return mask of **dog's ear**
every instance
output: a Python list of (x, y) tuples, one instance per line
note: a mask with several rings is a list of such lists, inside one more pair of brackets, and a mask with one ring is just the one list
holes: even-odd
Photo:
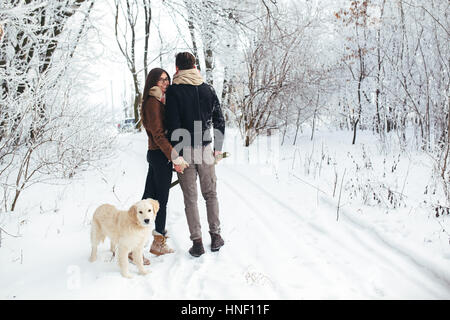
[(159, 211), (160, 205), (158, 201), (153, 199), (149, 199), (153, 207), (153, 209), (155, 213), (155, 216), (158, 211)]
[(128, 213), (129, 217), (133, 220), (137, 220), (137, 209), (136, 205), (132, 205), (128, 211)]

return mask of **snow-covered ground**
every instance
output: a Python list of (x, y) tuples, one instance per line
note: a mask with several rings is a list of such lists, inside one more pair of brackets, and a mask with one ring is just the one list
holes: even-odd
[[(119, 137), (116, 157), (101, 164), (101, 171), (82, 172), (71, 184), (37, 185), (25, 191), (14, 213), (3, 214), (2, 226), (12, 237), (3, 233), (0, 251), (0, 299), (450, 299), (450, 251), (449, 236), (445, 229), (450, 217), (436, 217), (423, 202), (423, 190), (430, 177), (429, 161), (419, 155), (401, 153), (399, 158), (392, 149), (384, 157), (371, 134), (360, 133), (357, 146), (350, 146), (351, 132), (319, 132), (312, 143), (308, 134), (300, 136), (296, 147), (286, 144), (281, 147), (273, 143), (277, 138), (262, 139), (248, 150), (242, 149), (240, 140), (232, 129), (228, 131), (225, 148), (232, 155), (217, 166), (218, 188), (224, 246), (218, 253), (211, 253), (204, 202), (200, 195), (199, 200), (206, 254), (196, 259), (187, 253), (191, 245), (185, 216), (181, 190), (178, 186), (172, 189), (169, 200), (167, 227), (170, 233), (169, 244), (177, 252), (156, 258), (146, 250), (152, 272), (146, 276), (139, 276), (134, 265), (129, 268), (134, 276), (131, 280), (121, 277), (117, 263), (110, 253), (108, 240), (99, 247), (99, 260), (93, 263), (88, 262), (90, 250), (90, 221), (95, 208), (103, 203), (111, 203), (124, 210), (141, 198), (147, 171), (146, 154), (147, 141), (144, 133), (124, 134)], [(381, 187), (372, 190), (363, 188), (368, 180)], [(391, 188), (397, 196), (394, 200), (383, 191)]]

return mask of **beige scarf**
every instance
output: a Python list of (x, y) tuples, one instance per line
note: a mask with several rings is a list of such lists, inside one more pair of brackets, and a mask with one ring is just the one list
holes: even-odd
[(183, 70), (179, 70), (173, 77), (173, 83), (176, 84), (186, 84), (193, 85), (197, 86), (203, 83), (204, 81), (199, 71), (195, 68), (191, 69)]
[(149, 95), (155, 97), (156, 99), (164, 104), (165, 103), (165, 99), (163, 99), (163, 93), (161, 89), (157, 86), (152, 86), (154, 87), (150, 88)]

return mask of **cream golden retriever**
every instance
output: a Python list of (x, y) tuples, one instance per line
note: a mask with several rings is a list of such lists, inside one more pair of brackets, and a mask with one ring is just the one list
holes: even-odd
[(158, 201), (153, 199), (144, 199), (132, 205), (128, 211), (122, 211), (117, 209), (113, 205), (105, 204), (97, 208), (93, 215), (91, 231), (91, 241), (92, 249), (89, 261), (94, 262), (97, 257), (97, 248), (100, 242), (103, 242), (106, 237), (110, 238), (111, 244), (111, 250), (114, 255), (117, 247), (118, 249), (118, 260), (122, 276), (127, 278), (131, 278), (128, 268), (128, 254), (132, 251), (133, 259), (136, 263), (140, 274), (146, 275), (149, 271), (144, 269), (143, 260), (143, 248), (149, 237), (149, 227), (153, 226), (159, 207)]

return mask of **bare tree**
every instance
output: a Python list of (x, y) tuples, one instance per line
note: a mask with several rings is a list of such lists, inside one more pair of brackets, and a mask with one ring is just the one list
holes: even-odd
[[(131, 74), (134, 91), (134, 96), (133, 111), (136, 125), (140, 130), (141, 126), (139, 111), (142, 100), (141, 93), (141, 83), (139, 74), (143, 71), (145, 73), (143, 77), (144, 81), (147, 74), (149, 46), (150, 29), (152, 16), (151, 4), (151, 0), (143, 0), (142, 6), (138, 0), (114, 0), (114, 11), (115, 23), (114, 28), (116, 41), (120, 50), (126, 61), (129, 70)], [(136, 57), (138, 42), (140, 23), (140, 10), (144, 10), (144, 49), (143, 68), (141, 69)]]
[(351, 30), (351, 36), (347, 37), (348, 41), (346, 48), (347, 52), (342, 61), (345, 66), (351, 74), (352, 84), (356, 83), (356, 100), (355, 105), (349, 105), (349, 116), (353, 131), (353, 135), (352, 144), (355, 144), (357, 129), (362, 117), (364, 99), (369, 103), (371, 103), (363, 89), (363, 82), (369, 77), (370, 69), (368, 62), (367, 56), (371, 48), (368, 44), (368, 30), (370, 22), (368, 13), (369, 1), (367, 0), (361, 1), (357, 0), (351, 2), (349, 9), (343, 9), (335, 13), (336, 18)]
[[(30, 0), (25, 1), (26, 6), (25, 13), (35, 24), (27, 24), (34, 33), (29, 33), (30, 29), (13, 28), (14, 22), (10, 20), (10, 24), (6, 24), (7, 32), (4, 40), (0, 46), (0, 50), (5, 53), (0, 56), (0, 68), (11, 68), (13, 65), (15, 72), (25, 74), (33, 73), (42, 74), (46, 73), (52, 66), (53, 60), (58, 44), (58, 40), (62, 33), (67, 23), (68, 19), (74, 15), (83, 3), (87, 2), (89, 7), (88, 11), (92, 10), (93, 0), (72, 0), (67, 3), (56, 2), (48, 6), (41, 2)], [(22, 77), (22, 81), (7, 81), (7, 77), (0, 80), (1, 86), (4, 94), (20, 96), (30, 85), (30, 78)], [(20, 8), (15, 7), (15, 1), (7, 2), (2, 6), (6, 17), (12, 17), (16, 12), (20, 17)], [(37, 115), (44, 115), (46, 106), (42, 101), (37, 101), (33, 108)], [(33, 68), (32, 59), (38, 58), (41, 62), (38, 69)], [(71, 45), (72, 55), (79, 40), (79, 36)], [(29, 133), (31, 139), (35, 134), (34, 127), (32, 125)], [(60, 14), (51, 14), (56, 11)], [(79, 29), (82, 32), (84, 25)], [(2, 139), (1, 131), (0, 133), (0, 139)], [(0, 108), (1, 115), (3, 108)]]
[(265, 17), (259, 21), (259, 25), (254, 34), (251, 34), (245, 45), (244, 61), (245, 71), (241, 87), (236, 88), (236, 95), (237, 107), (235, 111), (237, 123), (244, 138), (244, 145), (249, 146), (258, 135), (265, 133), (269, 130), (279, 128), (281, 123), (278, 118), (280, 108), (288, 99), (288, 92), (294, 92), (293, 87), (300, 85), (295, 73), (294, 62), (298, 54), (298, 50), (302, 41), (302, 28), (306, 27), (293, 24), (286, 24), (290, 27), (284, 27), (274, 18), (272, 11), (267, 11)]
[(184, 4), (186, 8), (187, 14), (187, 18), (186, 18), (188, 25), (189, 33), (191, 38), (192, 44), (192, 53), (196, 59), (196, 63), (198, 70), (201, 70), (200, 60), (199, 58), (197, 41), (195, 33), (195, 27), (194, 23), (195, 17), (195, 8), (192, 1), (184, 0)]
[(152, 18), (152, 14), (151, 1), (149, 0), (142, 0), (143, 1), (144, 19), (145, 32), (144, 41), (144, 82), (148, 72), (148, 63), (149, 45), (150, 29)]
[(73, 64), (77, 47), (85, 36), (90, 24), (87, 18), (93, 6), (93, 1), (70, 1), (64, 4), (58, 2), (48, 6), (40, 1), (27, 1), (21, 7), (17, 7), (12, 3), (2, 4), (0, 11), (0, 19), (3, 23), (4, 36), (1, 41), (0, 62), (0, 121), (1, 125), (0, 152), (0, 189), (3, 196), (1, 204), (4, 209), (13, 211), (23, 190), (31, 185), (55, 178), (71, 177), (78, 171), (91, 165), (93, 160), (106, 152), (111, 141), (103, 127), (104, 122), (86, 107), (82, 107), (82, 90), (78, 90), (76, 79), (80, 77), (80, 71)]

